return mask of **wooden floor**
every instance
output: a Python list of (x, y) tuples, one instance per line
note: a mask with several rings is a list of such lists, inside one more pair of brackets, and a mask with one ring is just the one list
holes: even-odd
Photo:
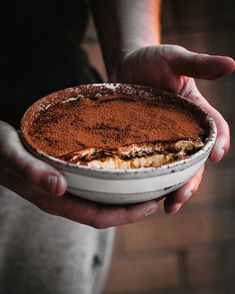
[[(197, 81), (199, 87), (204, 95), (224, 116), (228, 121), (231, 127), (232, 143), (230, 153), (220, 164), (214, 165), (208, 163), (201, 187), (195, 196), (185, 206), (180, 213), (174, 216), (166, 216), (162, 209), (156, 214), (149, 217), (144, 221), (136, 224), (119, 227), (117, 234), (112, 264), (106, 287), (105, 294), (194, 294), (208, 294), (235, 293), (234, 275), (235, 269), (235, 122), (235, 74), (231, 76), (215, 81)], [(162, 15), (162, 29), (163, 43), (169, 43), (181, 45), (196, 52), (234, 56), (235, 52), (235, 1), (210, 1), (164, 0)], [(93, 63), (105, 77), (105, 72), (97, 43), (86, 41), (85, 46)]]

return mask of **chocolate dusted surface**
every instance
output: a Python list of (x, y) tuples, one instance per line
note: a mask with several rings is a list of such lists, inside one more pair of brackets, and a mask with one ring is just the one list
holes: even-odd
[(86, 98), (71, 99), (67, 102), (55, 104), (40, 112), (29, 127), (28, 132), (31, 141), (42, 151), (51, 156), (58, 157), (73, 151), (89, 148), (99, 148), (111, 150), (124, 146), (148, 142), (172, 142), (185, 139), (194, 139), (203, 136), (203, 130), (195, 116), (179, 107), (172, 105), (158, 103), (153, 100), (139, 99), (128, 95), (118, 94), (98, 96)]

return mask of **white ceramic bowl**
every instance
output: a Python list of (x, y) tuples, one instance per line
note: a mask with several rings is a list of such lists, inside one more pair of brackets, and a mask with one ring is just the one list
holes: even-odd
[[(117, 204), (135, 203), (157, 198), (167, 194), (177, 189), (190, 179), (194, 175), (206, 161), (215, 142), (217, 132), (215, 124), (212, 118), (188, 100), (180, 96), (157, 89), (139, 85), (119, 84), (93, 84), (70, 88), (53, 93), (39, 100), (29, 108), (22, 119), (21, 128), (22, 139), (27, 149), (37, 157), (47, 162), (60, 170), (66, 177), (68, 184), (68, 192), (81, 197), (98, 202)], [(144, 168), (125, 170), (92, 169), (85, 166), (79, 166), (75, 164), (67, 163), (58, 159), (49, 156), (37, 149), (29, 139), (27, 135), (28, 126), (32, 123), (33, 119), (44, 109), (59, 102), (64, 102), (76, 98), (93, 96), (98, 93), (100, 95), (104, 95), (116, 93), (122, 93), (128, 95), (133, 95), (141, 99), (142, 97), (150, 99), (154, 99), (162, 103), (175, 104), (195, 113), (199, 117), (202, 122), (207, 134), (207, 138), (205, 146), (187, 159), (179, 161), (156, 168)]]

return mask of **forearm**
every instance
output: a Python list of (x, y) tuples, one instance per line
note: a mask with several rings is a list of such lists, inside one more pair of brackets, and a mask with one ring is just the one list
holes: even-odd
[(90, 0), (91, 7), (100, 41), (105, 62), (109, 76), (111, 75), (124, 55), (125, 54), (133, 50), (144, 46), (148, 46), (160, 43), (160, 0), (98, 0)]

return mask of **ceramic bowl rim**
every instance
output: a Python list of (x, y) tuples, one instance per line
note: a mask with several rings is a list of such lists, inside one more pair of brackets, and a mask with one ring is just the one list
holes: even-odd
[[(53, 157), (46, 154), (42, 151), (31, 146), (29, 142), (25, 139), (24, 133), (26, 129), (25, 123), (25, 119), (26, 115), (30, 108), (36, 104), (41, 102), (51, 95), (57, 93), (62, 90), (59, 90), (42, 98), (38, 100), (32, 105), (29, 108), (25, 113), (22, 119), (21, 124), (20, 135), (24, 145), (30, 152), (38, 158), (49, 163), (50, 164), (59, 169), (67, 172), (99, 178), (111, 178), (120, 177), (124, 179), (135, 178), (152, 177), (164, 175), (178, 171), (183, 170), (193, 165), (204, 157), (208, 156), (215, 142), (217, 134), (217, 130), (216, 125), (212, 117), (204, 110), (186, 98), (177, 94), (173, 95), (177, 97), (184, 100), (188, 104), (194, 105), (201, 112), (205, 115), (205, 119), (209, 126), (209, 134), (206, 142), (204, 146), (198, 151), (186, 159), (181, 160), (168, 164), (158, 167), (153, 167), (129, 169), (128, 170), (120, 169), (116, 170), (106, 169), (90, 168), (86, 166), (82, 166), (71, 163), (65, 162)], [(67, 88), (62, 91), (68, 91), (82, 87), (86, 86), (91, 87), (108, 87), (112, 86), (112, 85), (116, 87), (120, 86), (139, 87), (144, 90), (155, 89), (152, 87), (132, 84), (112, 83), (103, 83), (99, 84), (91, 84), (74, 87)], [(162, 90), (159, 90), (163, 93), (172, 94)]]

